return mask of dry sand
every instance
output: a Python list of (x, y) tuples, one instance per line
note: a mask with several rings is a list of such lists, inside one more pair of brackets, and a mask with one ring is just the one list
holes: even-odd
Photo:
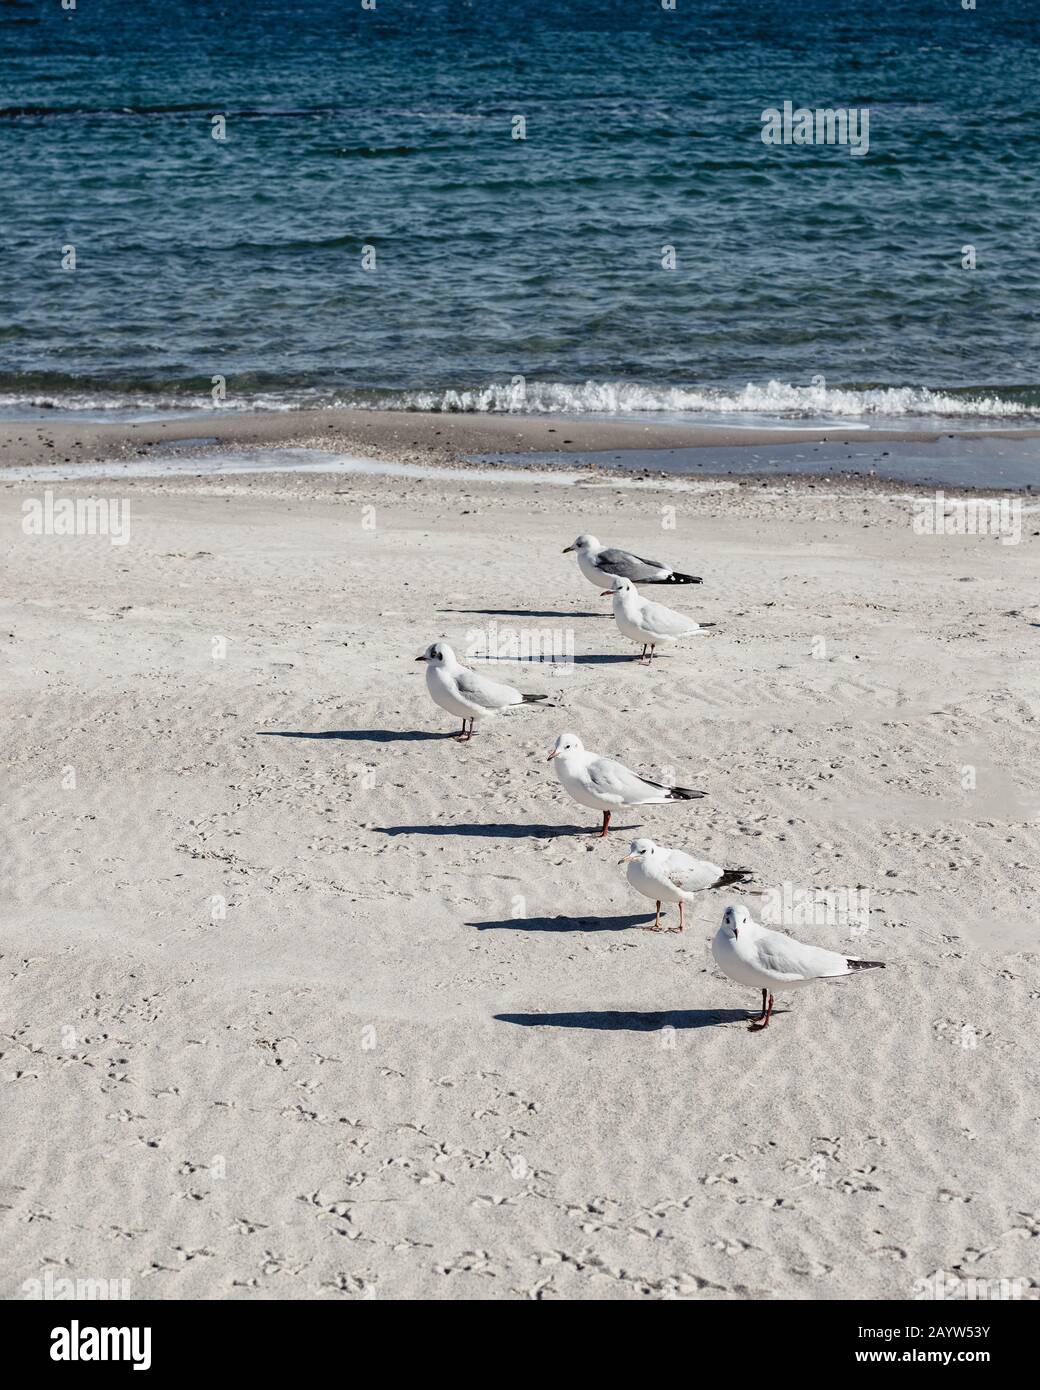
[[(39, 485), (0, 487), (0, 519), (8, 558), (2, 619), (6, 728), (3, 1084), (6, 1096), (1, 1295), (23, 1298), (26, 1279), (118, 1279), (129, 1297), (736, 1298), (903, 1298), (935, 1270), (1040, 1287), (1035, 1020), (1040, 990), (1037, 945), (1037, 515), (1026, 512), (1023, 543), (912, 533), (908, 499), (852, 488), (722, 484), (693, 491), (281, 476), (113, 484), (131, 503), (131, 541), (22, 535), (22, 503)], [(761, 884), (869, 892), (869, 931), (816, 923), (795, 934), (888, 962), (888, 969), (781, 999), (768, 1032), (746, 1031), (753, 996), (716, 972), (707, 945), (729, 892), (691, 909), (684, 936), (640, 931), (654, 907), (628, 887), (617, 863), (634, 827), (666, 843), (756, 870)], [(497, 666), (525, 690), (548, 688), (561, 709), (524, 709), (456, 746), (449, 719), (429, 703), (414, 652), (439, 635), (463, 650), (489, 625), (573, 634), (573, 667)], [(705, 575), (705, 585), (666, 596), (718, 632), (641, 669), (563, 547), (582, 528)], [(618, 815), (609, 842), (585, 834), (597, 818), (567, 801), (544, 757), (562, 727), (648, 772), (668, 765), (709, 799)], [(113, 495), (102, 484), (62, 484), (62, 497)]]

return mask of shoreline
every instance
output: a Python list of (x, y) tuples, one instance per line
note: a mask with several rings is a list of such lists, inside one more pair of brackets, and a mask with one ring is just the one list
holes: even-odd
[[(464, 469), (505, 463), (526, 467), (525, 457), (534, 457), (548, 469), (565, 464), (597, 468), (606, 476), (637, 471), (646, 478), (688, 476), (704, 481), (735, 477), (814, 483), (809, 470), (756, 469), (748, 452), (768, 448), (788, 451), (804, 446), (840, 449), (889, 444), (898, 458), (900, 450), (934, 452), (938, 464), (943, 443), (955, 439), (957, 449), (965, 445), (1040, 440), (1040, 429), (876, 430), (795, 427), (791, 429), (649, 424), (627, 420), (573, 418), (564, 416), (454, 415), (447, 413), (329, 409), (282, 412), (202, 414), (146, 422), (0, 421), (0, 457), (7, 468), (63, 467), (154, 458), (162, 464), (188, 448), (203, 456), (235, 449), (293, 448), (343, 453), (379, 460)], [(869, 472), (844, 469), (837, 457), (825, 464), (827, 481), (915, 485), (912, 477), (889, 476), (875, 479)], [(719, 470), (696, 461), (688, 468), (667, 467), (672, 451), (728, 450), (733, 465)], [(956, 490), (980, 491), (984, 483), (961, 485), (951, 479), (943, 485)], [(1028, 490), (1030, 483), (1020, 482), (996, 490)], [(1036, 482), (1040, 486), (1040, 449), (1038, 445)]]
[(759, 448), (800, 443), (938, 443), (943, 439), (1040, 439), (1040, 427), (955, 430), (864, 430), (854, 427), (728, 427), (724, 425), (645, 424), (640, 421), (566, 416), (510, 416), (495, 414), (451, 414), (438, 411), (327, 409), (286, 411), (266, 410), (206, 414), (142, 421), (14, 420), (0, 421), (0, 466), (123, 457), (145, 450), (205, 440), (211, 446), (307, 446), (315, 448), (390, 450), (399, 458), (403, 450), (419, 449), (427, 456), (451, 461), (482, 453), (593, 453), (613, 449), (668, 449)]

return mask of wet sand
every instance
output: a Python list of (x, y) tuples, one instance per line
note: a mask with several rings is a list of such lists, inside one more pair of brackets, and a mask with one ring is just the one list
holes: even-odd
[[(218, 412), (136, 423), (76, 421), (63, 418), (28, 422), (0, 422), (0, 467), (157, 456), (169, 448), (258, 448), (281, 446), (317, 448), (406, 461), (457, 463), (473, 455), (607, 454), (619, 451), (701, 450), (750, 450), (818, 442), (854, 448), (885, 444), (941, 449), (949, 431), (833, 429), (772, 428), (754, 429), (652, 424), (621, 420), (508, 415), (466, 415), (333, 409), (290, 412)], [(1039, 430), (957, 430), (957, 440), (1005, 440), (1040, 439)]]

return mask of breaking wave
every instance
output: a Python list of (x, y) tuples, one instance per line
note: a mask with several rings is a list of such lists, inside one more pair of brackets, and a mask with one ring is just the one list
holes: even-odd
[(380, 403), (385, 407), (464, 413), (536, 413), (630, 415), (665, 413), (675, 415), (754, 415), (797, 419), (881, 417), (895, 419), (914, 417), (1013, 419), (1040, 417), (1040, 389), (1013, 388), (1019, 399), (983, 390), (938, 391), (923, 387), (840, 388), (823, 385), (804, 386), (772, 380), (764, 385), (750, 383), (737, 392), (714, 388), (654, 387), (622, 382), (534, 382), (515, 377), (511, 382), (466, 390), (410, 391)]
[(153, 391), (76, 387), (68, 378), (48, 389), (12, 391), (0, 389), (0, 417), (60, 413), (105, 418), (144, 419), (173, 413), (348, 408), (471, 413), (555, 414), (636, 417), (651, 415), (748, 425), (787, 420), (822, 422), (846, 421), (928, 422), (945, 421), (1033, 422), (1040, 419), (1040, 386), (983, 387), (936, 390), (920, 386), (837, 387), (820, 384), (804, 386), (776, 380), (735, 389), (694, 386), (652, 386), (619, 381), (550, 382), (516, 378), (477, 387), (397, 390), (250, 382), (235, 379), (227, 399), (217, 408), (210, 393), (168, 381)]

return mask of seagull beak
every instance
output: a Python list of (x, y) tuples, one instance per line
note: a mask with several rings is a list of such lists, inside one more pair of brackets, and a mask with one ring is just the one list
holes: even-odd
[(613, 590), (609, 590), (607, 591), (601, 591), (601, 596), (613, 596)]
[(625, 863), (634, 860), (636, 856), (631, 853), (618, 861), (619, 864)]
[(573, 544), (563, 549), (562, 553), (569, 553), (574, 551), (575, 547)]
[(415, 660), (420, 662), (424, 662), (428, 660), (428, 659), (425, 655), (421, 655), (417, 657), (416, 656)]
[(552, 761), (557, 755), (557, 750), (554, 749), (550, 752), (546, 761)]

